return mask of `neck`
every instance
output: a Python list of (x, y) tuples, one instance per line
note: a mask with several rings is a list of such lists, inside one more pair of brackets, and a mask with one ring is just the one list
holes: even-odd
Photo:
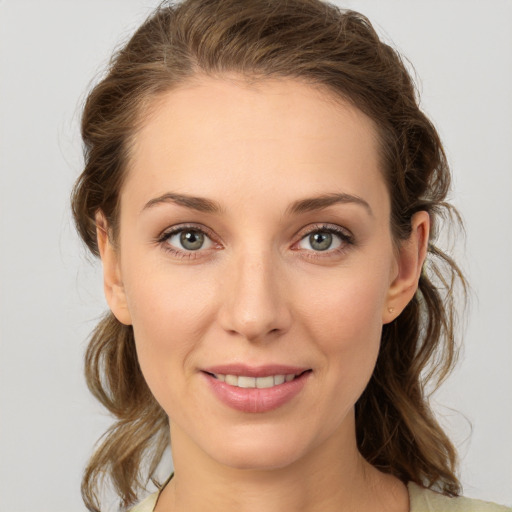
[(280, 512), (287, 510), (306, 512), (338, 512), (342, 510), (356, 510), (363, 512), (390, 510), (404, 512), (409, 510), (407, 490), (401, 482), (392, 476), (382, 474), (362, 458), (357, 449), (354, 425), (350, 425), (303, 457), (282, 468), (264, 469), (240, 469), (220, 464), (205, 454), (177, 427), (172, 428), (172, 444), (175, 476), (161, 493), (155, 512), (203, 512), (207, 510), (213, 512)]

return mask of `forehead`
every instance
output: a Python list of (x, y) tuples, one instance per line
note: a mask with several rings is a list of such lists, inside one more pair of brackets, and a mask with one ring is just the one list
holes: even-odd
[(140, 202), (170, 190), (178, 192), (192, 192), (197, 195), (229, 198), (231, 192), (237, 197), (265, 190), (270, 194), (277, 188), (286, 196), (309, 196), (313, 193), (338, 192), (360, 194), (364, 192), (370, 201), (372, 194), (382, 193), (383, 179), (380, 171), (377, 134), (373, 121), (355, 107), (323, 89), (296, 80), (286, 79), (251, 82), (231, 77), (215, 78), (205, 77), (165, 93), (155, 101), (134, 138), (124, 195)]

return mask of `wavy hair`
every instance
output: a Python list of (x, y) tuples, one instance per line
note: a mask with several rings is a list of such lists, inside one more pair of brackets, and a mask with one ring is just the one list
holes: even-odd
[[(85, 101), (81, 126), (84, 145), (85, 167), (72, 192), (72, 209), (78, 232), (92, 253), (98, 257), (95, 214), (102, 210), (115, 243), (118, 226), (119, 197), (129, 159), (131, 142), (156, 97), (201, 75), (218, 76), (231, 72), (250, 79), (281, 78), (298, 79), (322, 88), (332, 95), (349, 101), (373, 120), (379, 133), (382, 168), (391, 198), (391, 228), (396, 245), (410, 236), (412, 214), (423, 209), (433, 221), (427, 257), (416, 294), (399, 317), (383, 327), (381, 348), (372, 378), (356, 405), (356, 432), (359, 451), (372, 465), (403, 480), (438, 489), (451, 496), (461, 493), (456, 474), (456, 451), (429, 408), (427, 389), (434, 388), (449, 374), (457, 356), (455, 286), (460, 283), (465, 297), (466, 283), (456, 263), (436, 245), (438, 223), (444, 218), (460, 223), (457, 212), (445, 201), (450, 188), (450, 173), (438, 132), (419, 107), (419, 99), (414, 83), (397, 51), (380, 40), (366, 16), (315, 0), (187, 0), (178, 4), (163, 2), (113, 57), (105, 76), (92, 90)], [(94, 330), (85, 357), (85, 374), (90, 391), (113, 415), (116, 421), (104, 436), (84, 472), (82, 487), (83, 500), (90, 511), (100, 510), (98, 493), (105, 477), (112, 483), (124, 508), (133, 503), (152, 477), (169, 441), (168, 418), (149, 391), (137, 361), (132, 327), (122, 324), (109, 312)]]

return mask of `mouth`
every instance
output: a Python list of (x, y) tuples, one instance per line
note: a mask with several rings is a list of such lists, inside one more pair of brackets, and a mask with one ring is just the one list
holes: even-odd
[(307, 384), (312, 373), (312, 369), (282, 366), (250, 367), (243, 365), (229, 365), (219, 367), (209, 368), (201, 371), (205, 378), (210, 390), (224, 405), (244, 413), (265, 413), (285, 405), (299, 395)]
[(250, 389), (250, 388), (265, 389), (272, 388), (294, 380), (307, 372), (311, 372), (311, 370), (305, 370), (299, 373), (295, 373), (279, 374), (263, 376), (258, 377), (246, 375), (240, 375), (204, 372), (206, 373), (219, 381), (235, 387)]

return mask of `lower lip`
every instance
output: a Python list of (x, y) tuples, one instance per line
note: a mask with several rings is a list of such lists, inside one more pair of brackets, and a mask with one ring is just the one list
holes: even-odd
[(226, 405), (232, 408), (243, 412), (252, 413), (264, 413), (279, 408), (293, 399), (303, 388), (311, 372), (307, 371), (293, 380), (270, 388), (244, 388), (233, 386), (219, 380), (207, 373), (203, 373), (207, 380), (213, 393)]

